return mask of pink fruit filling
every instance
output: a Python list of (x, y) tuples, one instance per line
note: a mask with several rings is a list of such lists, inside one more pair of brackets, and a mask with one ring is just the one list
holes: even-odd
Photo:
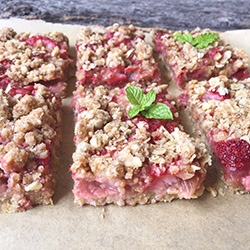
[[(72, 175), (75, 182), (74, 189), (73, 191), (77, 200), (81, 200), (83, 203), (93, 199), (100, 199), (110, 197), (116, 197), (120, 198), (133, 197), (142, 193), (146, 194), (151, 193), (156, 194), (156, 198), (159, 199), (163, 198), (167, 193), (178, 192), (179, 198), (183, 198), (188, 199), (192, 198), (196, 191), (200, 189), (205, 178), (205, 173), (204, 175), (198, 174), (190, 179), (184, 180), (174, 175), (169, 174), (167, 171), (160, 173), (152, 172), (150, 167), (148, 173), (143, 173), (136, 175), (130, 180), (126, 180), (126, 185), (121, 187), (120, 187), (119, 183), (123, 180), (117, 179), (110, 180), (105, 177), (90, 178), (90, 179), (85, 178), (77, 177), (77, 175)], [(133, 181), (137, 178), (138, 182)], [(141, 190), (139, 192), (135, 190)]]
[(60, 50), (60, 54), (61, 58), (66, 59), (67, 59), (67, 49), (68, 49), (66, 45), (60, 42), (58, 42), (47, 37), (41, 36), (34, 36), (25, 40), (26, 44), (27, 44), (33, 47), (36, 47), (38, 42), (42, 43), (42, 45), (47, 49), (45, 50), (51, 51), (57, 46), (58, 46)]
[(223, 95), (220, 95), (215, 89), (214, 91), (210, 91), (206, 92), (204, 96), (203, 97), (203, 101), (207, 102), (209, 100), (214, 100), (223, 101), (230, 98), (231, 97), (227, 94)]
[(78, 70), (78, 74), (83, 72), (79, 81), (78, 79), (78, 84), (83, 85), (90, 85), (94, 86), (102, 84), (110, 86), (119, 85), (134, 81), (140, 83), (149, 81), (159, 83), (160, 81), (160, 73), (158, 69), (153, 65), (149, 68), (144, 68), (140, 65), (125, 67), (121, 65), (114, 67), (98, 66), (94, 69), (90, 70), (84, 70), (82, 69)]
[(236, 186), (243, 185), (247, 191), (250, 191), (250, 144), (244, 140), (236, 140), (232, 139), (227, 141), (220, 141), (213, 144), (212, 146), (216, 156), (220, 162), (222, 166), (224, 173), (224, 177), (227, 182), (231, 185)]

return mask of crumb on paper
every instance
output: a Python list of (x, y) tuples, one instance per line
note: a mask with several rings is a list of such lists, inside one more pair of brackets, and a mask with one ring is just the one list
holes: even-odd
[(223, 188), (219, 188), (219, 189), (218, 191), (220, 195), (225, 196), (226, 194), (225, 195), (225, 190)]
[(217, 197), (218, 194), (216, 189), (211, 187), (207, 187), (206, 189), (209, 193), (210, 191), (210, 193), (213, 197)]

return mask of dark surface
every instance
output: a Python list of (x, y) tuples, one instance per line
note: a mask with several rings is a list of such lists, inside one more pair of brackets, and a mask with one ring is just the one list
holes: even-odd
[(206, 27), (217, 30), (246, 29), (250, 29), (250, 0), (217, 0), (210, 1), (208, 0), (174, 0), (170, 1), (156, 0), (143, 1), (137, 0), (98, 0), (94, 1), (80, 0), (71, 1), (67, 0), (41, 0), (37, 1), (33, 0), (1, 0), (0, 5), (0, 18), (19, 17), (27, 19), (42, 19), (46, 21), (53, 22), (88, 25), (91, 24), (106, 25), (110, 25), (116, 22), (123, 24), (127, 24), (132, 23), (138, 26), (149, 27), (158, 26), (170, 29), (192, 29), (198, 26), (202, 28)]

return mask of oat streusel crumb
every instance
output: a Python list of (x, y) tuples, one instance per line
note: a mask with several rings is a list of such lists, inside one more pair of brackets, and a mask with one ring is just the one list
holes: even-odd
[(86, 85), (86, 83), (94, 85), (100, 84), (104, 85), (104, 81), (109, 86), (115, 84), (112, 81), (111, 76), (116, 79), (119, 83), (125, 82), (126, 83), (133, 81), (142, 82), (149, 84), (153, 82), (160, 82), (160, 74), (153, 56), (153, 50), (151, 46), (145, 42), (145, 35), (139, 30), (138, 30), (132, 25), (128, 27), (120, 26), (115, 24), (115, 25), (108, 27), (98, 31), (94, 28), (88, 27), (82, 29), (79, 34), (76, 46), (77, 54), (77, 71), (76, 75), (78, 80), (77, 84)]

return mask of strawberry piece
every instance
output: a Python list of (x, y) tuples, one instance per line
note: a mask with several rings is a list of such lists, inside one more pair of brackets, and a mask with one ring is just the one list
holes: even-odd
[(205, 54), (205, 58), (208, 58), (214, 60), (214, 56), (218, 53), (222, 54), (222, 52), (220, 48), (218, 47), (216, 47), (210, 50)]
[(249, 77), (249, 75), (250, 77), (249, 72), (247, 68), (243, 68), (243, 69), (238, 70), (236, 73), (232, 75), (232, 78), (236, 78), (238, 80), (243, 80)]
[(232, 184), (239, 185), (242, 181), (242, 177), (244, 177), (248, 175), (250, 170), (250, 145), (247, 141), (243, 140), (237, 140), (231, 139), (233, 140), (224, 141), (220, 141), (216, 143), (215, 142), (214, 151), (216, 155), (216, 156), (222, 165), (225, 179), (232, 183)]
[(250, 169), (250, 144), (244, 140), (235, 140), (231, 139), (233, 140), (224, 141), (220, 141), (216, 143), (216, 152), (218, 157), (223, 165), (226, 165), (231, 168), (231, 170), (235, 171), (237, 169), (241, 170), (246, 169)]

